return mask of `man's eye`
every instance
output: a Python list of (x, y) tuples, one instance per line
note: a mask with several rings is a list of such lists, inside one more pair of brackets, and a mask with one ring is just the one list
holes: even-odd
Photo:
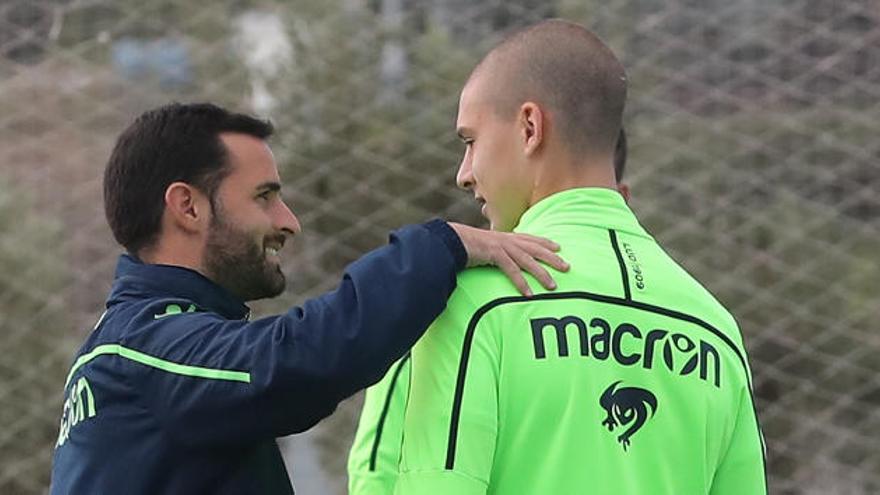
[(473, 145), (474, 143), (474, 139), (470, 138), (466, 138), (468, 139), (464, 139), (463, 141), (466, 147), (469, 147)]
[(262, 193), (257, 196), (260, 200), (268, 201), (271, 197), (272, 191), (267, 191)]

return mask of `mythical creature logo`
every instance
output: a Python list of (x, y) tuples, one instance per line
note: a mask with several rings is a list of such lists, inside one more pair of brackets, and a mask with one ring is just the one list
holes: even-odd
[(607, 426), (609, 431), (614, 431), (615, 427), (629, 425), (628, 429), (618, 436), (618, 440), (622, 445), (625, 452), (630, 444), (630, 438), (657, 412), (657, 400), (653, 393), (645, 389), (633, 387), (616, 388), (622, 381), (617, 381), (610, 385), (603, 393), (599, 401), (601, 406), (606, 410), (607, 416), (601, 425)]

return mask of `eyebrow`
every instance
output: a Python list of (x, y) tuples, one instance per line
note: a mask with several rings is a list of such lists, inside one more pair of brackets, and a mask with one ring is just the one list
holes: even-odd
[(471, 138), (467, 135), (472, 133), (473, 132), (469, 129), (465, 127), (459, 127), (456, 131), (458, 136), (461, 140), (465, 140)]
[(268, 181), (258, 185), (255, 190), (262, 191), (269, 191), (278, 192), (281, 188), (281, 184), (278, 182), (272, 181)]

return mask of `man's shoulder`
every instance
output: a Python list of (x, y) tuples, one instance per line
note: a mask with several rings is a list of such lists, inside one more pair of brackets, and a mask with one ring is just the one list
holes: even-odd
[[(475, 311), (484, 306), (496, 300), (521, 296), (511, 280), (498, 268), (486, 266), (470, 268), (459, 273), (457, 282), (457, 286), (450, 299), (447, 308)], [(524, 276), (534, 290), (540, 290), (540, 284), (530, 275), (524, 272)]]
[(194, 302), (183, 298), (167, 297), (152, 297), (123, 302), (113, 305), (104, 313), (95, 327), (92, 336), (87, 343), (92, 346), (112, 344), (130, 347), (143, 352), (160, 351), (165, 350), (172, 341), (181, 338), (182, 332), (193, 333), (202, 327), (207, 327), (219, 322), (225, 321), (222, 316), (199, 306)]
[(624, 243), (622, 257), (630, 278), (631, 299), (638, 303), (662, 309), (667, 312), (718, 330), (742, 347), (742, 340), (737, 323), (731, 313), (707, 286), (702, 283), (691, 271), (688, 262), (680, 263), (661, 246), (654, 242), (641, 244), (637, 242), (630, 244)]
[(488, 297), (497, 296), (502, 297), (508, 295), (513, 295), (517, 294), (516, 288), (510, 280), (500, 269), (490, 266), (482, 266), (469, 268), (460, 272), (457, 279), (458, 287), (463, 288), (471, 293), (477, 289), (481, 292), (485, 292)]

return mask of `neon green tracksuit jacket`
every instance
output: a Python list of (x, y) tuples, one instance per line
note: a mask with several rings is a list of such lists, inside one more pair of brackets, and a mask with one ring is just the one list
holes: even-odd
[(499, 271), (484, 267), (463, 272), (446, 309), (405, 359), (369, 392), (349, 464), (351, 495), (409, 494), (552, 494), (749, 495), (766, 493), (764, 450), (751, 392), (751, 376), (738, 326), (729, 313), (646, 233), (616, 191), (586, 187), (557, 193), (537, 203), (524, 214), (516, 230), (553, 239), (563, 247), (560, 253), (573, 267), (567, 274), (556, 273), (557, 291), (536, 291), (535, 297), (519, 297), (509, 280)]

